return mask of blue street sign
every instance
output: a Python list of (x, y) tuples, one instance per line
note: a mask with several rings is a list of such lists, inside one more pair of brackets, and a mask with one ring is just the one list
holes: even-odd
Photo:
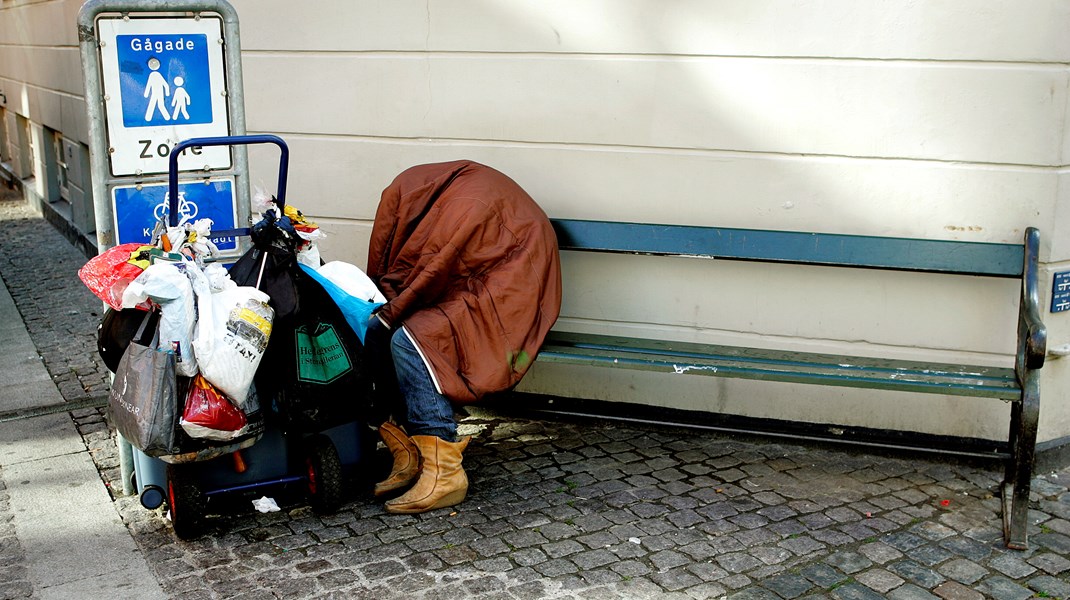
[(211, 81), (209, 67), (208, 36), (204, 34), (188, 33), (183, 35), (165, 34), (118, 35), (116, 39), (123, 123), (125, 127), (145, 127), (167, 125), (212, 123)]
[[(113, 190), (113, 213), (115, 217), (115, 230), (118, 244), (137, 242), (149, 242), (157, 221), (166, 220), (168, 209), (168, 185), (164, 183), (140, 186), (116, 186)], [(181, 217), (189, 217), (190, 223), (206, 217), (212, 220), (214, 230), (236, 229), (236, 213), (234, 181), (230, 178), (210, 179), (207, 184), (201, 181), (179, 183), (179, 210)], [(236, 237), (211, 238), (221, 251), (237, 250)]]
[[(109, 164), (113, 176), (167, 174), (170, 149), (185, 139), (230, 135), (222, 22), (215, 18), (103, 18), (98, 21), (102, 81), (104, 93)], [(188, 150), (179, 160), (180, 171), (229, 169), (232, 165), (230, 149), (225, 147)]]

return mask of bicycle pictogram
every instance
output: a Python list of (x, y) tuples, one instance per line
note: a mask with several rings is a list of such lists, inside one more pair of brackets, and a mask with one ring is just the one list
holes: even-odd
[[(187, 200), (184, 192), (180, 191), (178, 205), (179, 221), (193, 220), (198, 215), (198, 208), (195, 203)], [(154, 208), (153, 212), (154, 216), (157, 221), (163, 221), (167, 218), (169, 211), (169, 192), (165, 192), (163, 201)]]

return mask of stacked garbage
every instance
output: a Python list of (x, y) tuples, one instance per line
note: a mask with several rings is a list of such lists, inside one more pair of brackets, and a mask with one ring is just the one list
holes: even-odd
[(120, 244), (89, 260), (78, 276), (108, 307), (98, 332), (99, 349), (104, 362), (115, 374), (109, 405), (110, 418), (124, 438), (147, 455), (162, 457), (200, 447), (233, 443), (262, 435), (266, 419), (276, 419), (282, 427), (311, 431), (352, 419), (362, 408), (352, 398), (353, 391), (368, 385), (361, 358), (364, 323), (383, 297), (359, 268), (339, 261), (323, 264), (317, 243), (325, 234), (293, 206), (278, 206), (271, 197), (257, 196), (261, 219), (252, 229), (253, 246), (228, 270), (219, 261), (219, 250), (211, 240), (211, 219), (184, 220), (174, 227), (158, 226), (150, 243)]

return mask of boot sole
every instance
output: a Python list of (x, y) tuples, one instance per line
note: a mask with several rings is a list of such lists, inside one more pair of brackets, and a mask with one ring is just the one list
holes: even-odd
[(415, 504), (397, 505), (386, 504), (385, 507), (387, 512), (394, 514), (414, 514), (421, 513), (440, 508), (450, 507), (463, 502), (466, 497), (467, 489), (459, 489), (445, 495), (434, 503), (427, 507), (421, 507)]

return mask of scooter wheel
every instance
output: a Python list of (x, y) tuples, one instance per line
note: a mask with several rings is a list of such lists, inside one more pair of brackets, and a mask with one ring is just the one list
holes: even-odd
[(143, 490), (139, 496), (140, 503), (145, 509), (153, 510), (161, 506), (164, 501), (164, 491), (158, 485), (147, 485)]
[(178, 539), (189, 540), (199, 537), (203, 532), (203, 516), (205, 509), (205, 503), (203, 495), (198, 485), (184, 471), (176, 465), (168, 465), (167, 470), (168, 485), (167, 489), (169, 506), (173, 529)]
[(310, 506), (317, 514), (327, 514), (335, 512), (342, 505), (343, 487), (341, 465), (337, 450), (330, 438), (322, 434), (317, 434), (305, 439), (306, 455), (305, 460), (307, 472), (307, 482)]

